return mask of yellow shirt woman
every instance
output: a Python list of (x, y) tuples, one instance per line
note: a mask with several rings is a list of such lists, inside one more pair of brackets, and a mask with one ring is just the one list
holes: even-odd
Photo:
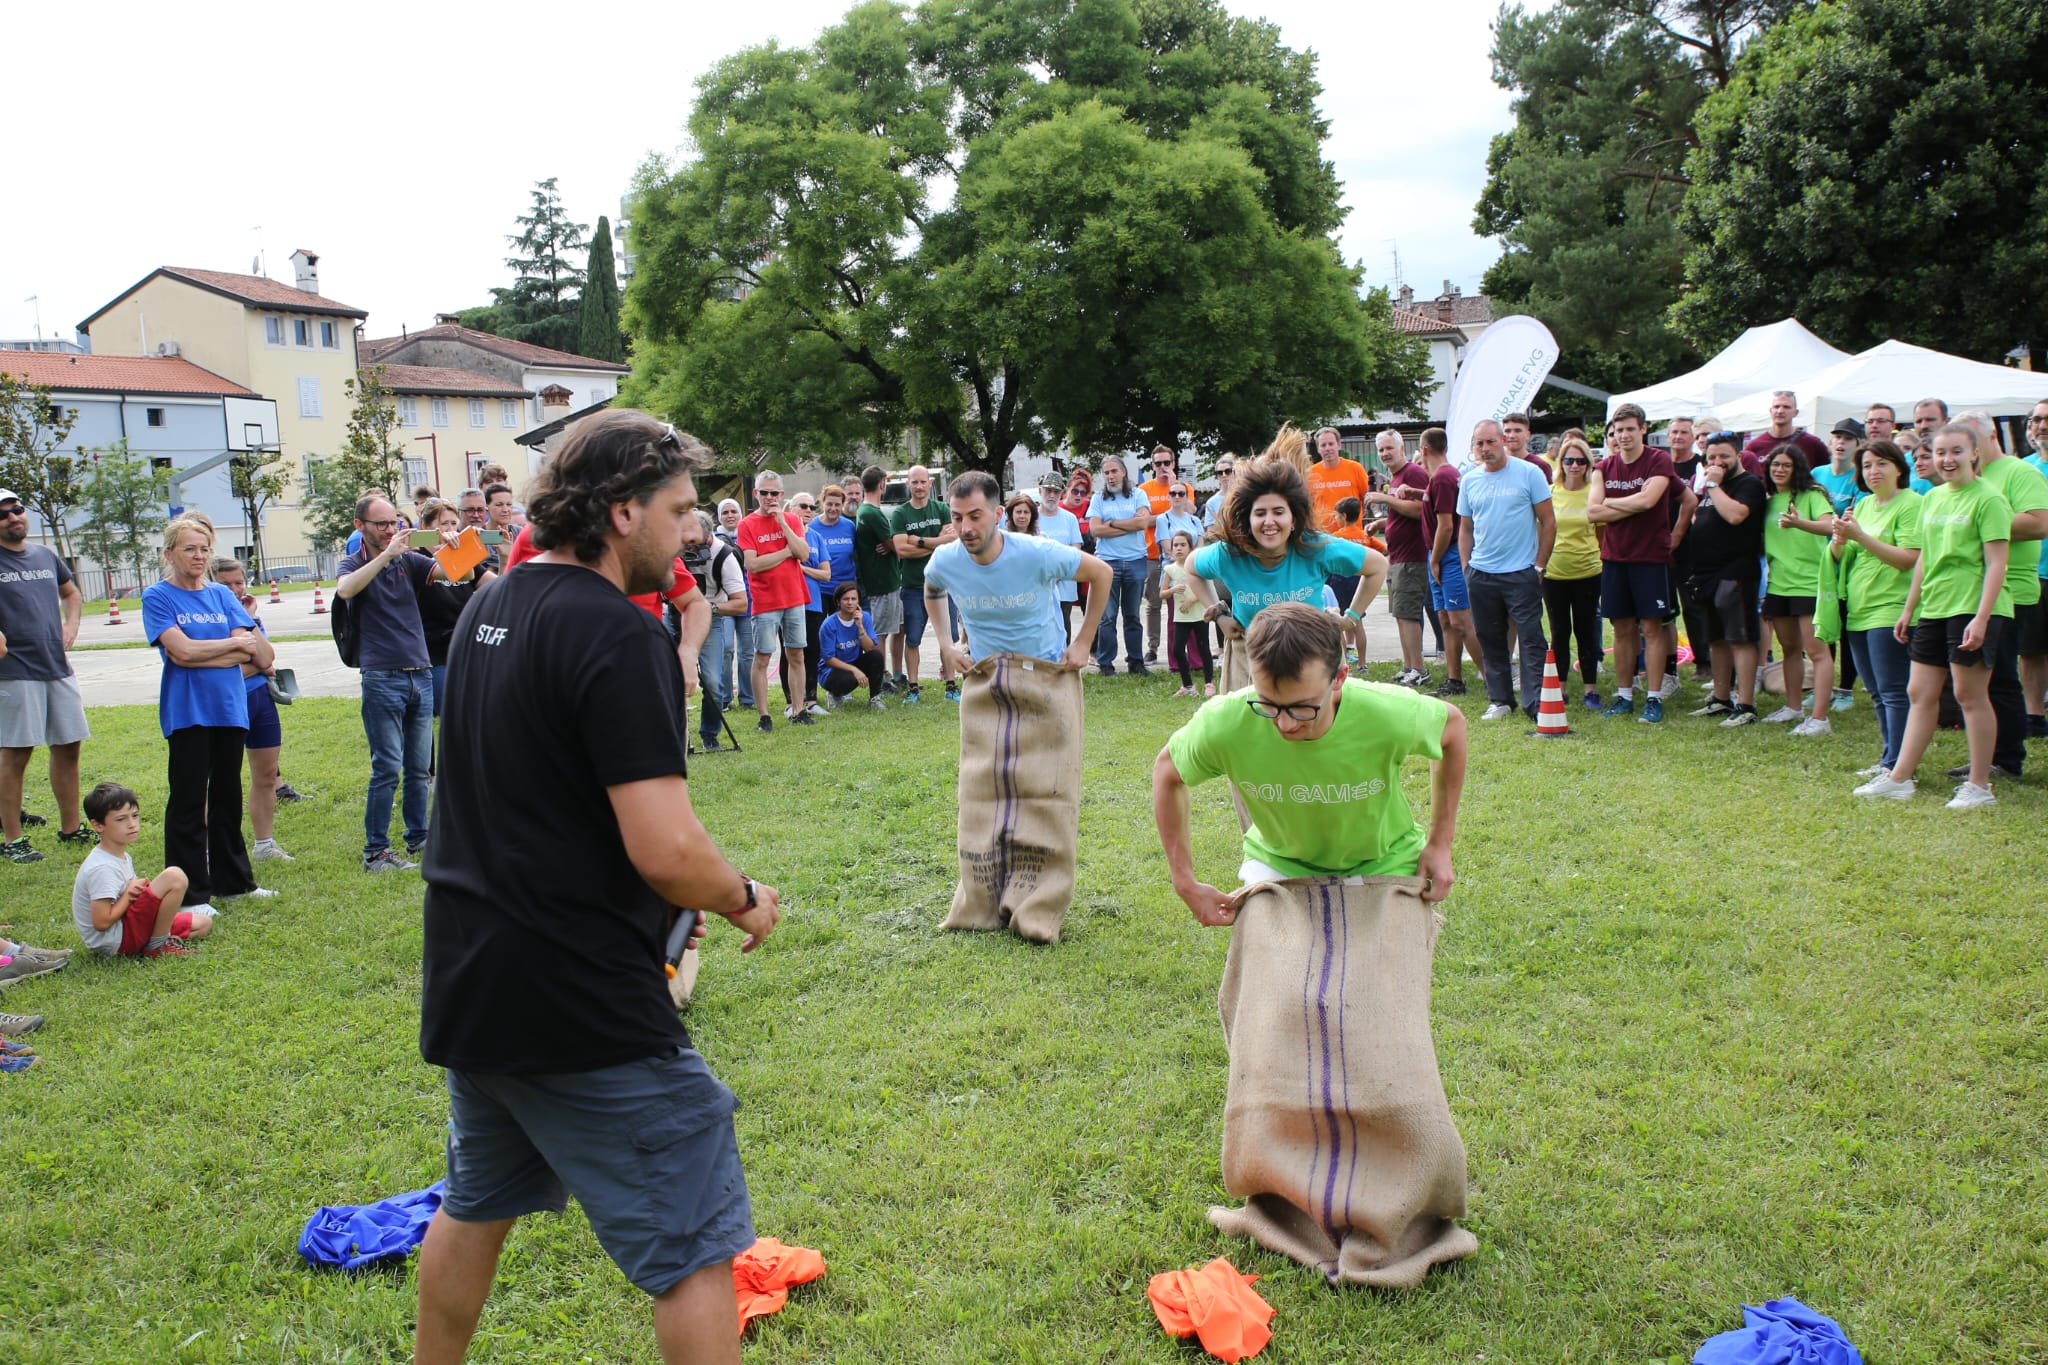
[(1598, 576), (1602, 569), (1595, 529), (1587, 518), (1588, 486), (1570, 489), (1559, 483), (1552, 488), (1556, 530), (1554, 547), (1546, 569), (1546, 577), (1556, 580), (1575, 580)]

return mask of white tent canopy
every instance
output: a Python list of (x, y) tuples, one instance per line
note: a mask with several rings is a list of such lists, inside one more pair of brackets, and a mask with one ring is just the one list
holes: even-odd
[(1799, 423), (1810, 431), (1825, 432), (1843, 418), (1863, 419), (1871, 402), (1893, 404), (1903, 419), (1920, 398), (1938, 397), (1954, 412), (1982, 409), (1997, 417), (2021, 414), (2048, 397), (2048, 375), (1977, 362), (1895, 340), (1888, 341), (1816, 372), (1767, 386), (1712, 408), (1725, 427), (1757, 431), (1768, 426), (1772, 389), (1789, 388), (1799, 397)]
[(1642, 407), (1652, 421), (1704, 413), (1759, 389), (1794, 388), (1797, 381), (1850, 357), (1844, 352), (1821, 340), (1794, 318), (1749, 329), (1699, 369), (1635, 391), (1612, 395), (1607, 402), (1609, 417), (1622, 403), (1634, 403)]

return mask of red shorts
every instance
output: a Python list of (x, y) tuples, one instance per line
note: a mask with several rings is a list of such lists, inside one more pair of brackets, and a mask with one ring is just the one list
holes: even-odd
[[(122, 940), (118, 951), (120, 955), (139, 955), (145, 950), (152, 935), (161, 905), (159, 897), (146, 886), (137, 895), (122, 920)], [(188, 938), (193, 918), (191, 912), (181, 910), (174, 916), (170, 930), (170, 936), (180, 939)]]

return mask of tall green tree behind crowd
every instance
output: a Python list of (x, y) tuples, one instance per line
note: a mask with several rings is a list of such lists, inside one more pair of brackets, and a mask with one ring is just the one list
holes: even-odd
[(1159, 441), (1254, 448), (1284, 419), (1419, 403), (1427, 373), (1423, 348), (1393, 331), (1385, 296), (1359, 297), (1359, 274), (1339, 258), (1332, 235), (1342, 219), (1312, 57), (1283, 46), (1274, 25), (1231, 17), (1217, 0), (936, 0), (917, 9), (862, 3), (807, 48), (757, 47), (726, 58), (704, 77), (690, 123), (696, 158), (675, 171), (652, 166), (639, 183), (626, 314), (636, 361), (626, 398), (664, 412), (727, 451), (774, 450), (840, 459), (858, 443), (885, 450), (911, 429), (953, 467), (999, 471), (1014, 448), (1122, 449)]
[(374, 366), (358, 371), (357, 378), (344, 386), (352, 402), (343, 448), (315, 463), (312, 494), (309, 504), (308, 535), (314, 544), (332, 547), (343, 545), (354, 529), (354, 506), (361, 496), (375, 489), (398, 505), (409, 491), (404, 486), (405, 450), (394, 435), (399, 419), (392, 396), (382, 383), (384, 367)]
[(1698, 112), (1699, 145), (1686, 164), (1694, 184), (1682, 216), (1693, 245), (1686, 258), (1687, 293), (1674, 314), (1701, 345), (1718, 345), (1757, 317), (1793, 312), (1833, 343), (1854, 350), (1894, 337), (1992, 362), (2018, 343), (2045, 344), (2039, 301), (2048, 273), (2048, 105), (2041, 78), (2048, 65), (2048, 7), (2035, 0), (1839, 0), (1773, 27), (1741, 57), (1737, 76)]
[(520, 230), (506, 238), (516, 252), (504, 263), (515, 272), (514, 283), (508, 288), (493, 288), (494, 303), (458, 314), (464, 325), (512, 339), (573, 352), (579, 331), (579, 297), (585, 275), (573, 258), (582, 254), (587, 225), (574, 223), (562, 207), (555, 177), (536, 182), (528, 212), (515, 218)]
[(607, 217), (599, 216), (593, 233), (579, 306), (577, 344), (569, 349), (583, 356), (617, 362), (625, 361), (625, 340), (621, 322), (621, 297), (611, 241), (611, 228)]
[(53, 549), (68, 562), (74, 555), (66, 521), (77, 493), (73, 457), (59, 453), (80, 416), (78, 410), (56, 404), (50, 386), (34, 384), (0, 367), (0, 485), (17, 493), (26, 507), (42, 520)]
[(166, 506), (170, 471), (156, 467), (150, 459), (133, 454), (125, 437), (106, 447), (80, 452), (78, 489), (80, 524), (77, 533), (99, 563), (114, 574), (114, 587), (135, 592), (160, 577), (160, 534), (167, 523)]
[(1504, 5), (1495, 24), (1494, 75), (1501, 87), (1516, 91), (1514, 128), (1496, 137), (1488, 154), (1488, 180), (1477, 207), (1474, 230), (1503, 240), (1505, 251), (1482, 281), (1497, 310), (1528, 312), (1547, 323), (1560, 342), (1559, 373), (1613, 391), (1681, 372), (1701, 359), (1692, 341), (1673, 329), (1666, 314), (1679, 295), (1687, 244), (1679, 222), (1689, 185), (1684, 163), (1697, 142), (1694, 122), (1703, 99), (1729, 82), (1742, 43), (1805, 0), (1566, 0), (1536, 13), (1517, 3)]

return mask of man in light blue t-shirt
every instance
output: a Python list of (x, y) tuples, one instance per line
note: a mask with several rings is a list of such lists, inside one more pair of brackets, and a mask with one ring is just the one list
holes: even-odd
[[(1131, 486), (1124, 460), (1113, 454), (1102, 462), (1101, 481), (1088, 507), (1088, 529), (1096, 540), (1095, 556), (1111, 567), (1112, 581), (1104, 596), (1113, 592), (1117, 602), (1106, 605), (1103, 623), (1094, 640), (1097, 665), (1104, 676), (1114, 674), (1117, 618), (1121, 618), (1125, 644), (1125, 671), (1143, 677), (1148, 671), (1142, 657), (1143, 633), (1140, 614), (1147, 571), (1145, 532), (1155, 520), (1148, 494)], [(1096, 599), (1091, 589), (1089, 605), (1092, 613)]]
[(1508, 456), (1500, 424), (1488, 419), (1475, 424), (1472, 436), (1473, 467), (1459, 483), (1457, 498), (1459, 557), (1465, 568), (1475, 632), (1479, 639), (1489, 705), (1482, 720), (1509, 718), (1515, 711), (1508, 627), (1512, 619), (1519, 639), (1522, 707), (1533, 718), (1537, 709), (1545, 650), (1542, 579), (1555, 539), (1555, 516), (1548, 483), (1535, 465)]
[[(1083, 532), (1078, 518), (1059, 503), (1064, 486), (1057, 473), (1049, 473), (1040, 480), (1038, 510), (1040, 535), (1059, 544), (1080, 548), (1083, 543)], [(1064, 580), (1056, 586), (1063, 631), (1071, 638), (1072, 616), (1078, 604), (1078, 584), (1072, 580)]]
[[(948, 493), (955, 540), (935, 550), (925, 565), (925, 606), (939, 629), (942, 658), (964, 674), (972, 665), (947, 639), (948, 595), (957, 604), (975, 662), (997, 653), (1014, 653), (1057, 663), (1072, 671), (1086, 666), (1112, 578), (1111, 568), (1096, 557), (1045, 538), (1005, 533), (1001, 487), (992, 476), (976, 470), (955, 478)], [(1089, 584), (1088, 610), (1075, 644), (1068, 646), (1059, 614), (1056, 586), (1065, 579)]]

